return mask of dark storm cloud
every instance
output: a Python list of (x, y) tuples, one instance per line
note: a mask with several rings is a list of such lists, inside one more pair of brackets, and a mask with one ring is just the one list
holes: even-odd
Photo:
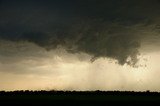
[(150, 28), (152, 25), (152, 31), (158, 31), (160, 27), (157, 27), (159, 23), (160, 6), (160, 2), (157, 0), (93, 0), (53, 0), (55, 1), (47, 0), (34, 0), (30, 1), (10, 0), (0, 0), (0, 38), (17, 42), (18, 41), (27, 41), (32, 42), (38, 45), (47, 49), (47, 50), (54, 49), (59, 45), (63, 46), (67, 51), (72, 53), (83, 52), (87, 53), (93, 56), (92, 61), (99, 57), (105, 57), (114, 59), (118, 60), (118, 63), (122, 65), (126, 63), (130, 65), (134, 66), (138, 60), (137, 55), (139, 54), (138, 49), (140, 46), (141, 42), (146, 35), (144, 33), (146, 28)]

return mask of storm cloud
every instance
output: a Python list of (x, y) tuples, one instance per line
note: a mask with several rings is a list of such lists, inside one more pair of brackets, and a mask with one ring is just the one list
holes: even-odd
[(160, 26), (159, 28), (160, 23), (159, 18), (160, 20), (160, 2), (157, 0), (136, 0), (132, 1), (124, 0), (74, 0), (53, 0), (55, 1), (47, 0), (38, 0), (40, 1), (32, 0), (22, 0), (24, 1), (16, 0), (0, 0), (0, 39), (15, 42), (20, 42), (25, 41), (33, 43), (48, 50), (56, 49), (58, 46), (62, 46), (64, 48), (70, 53), (80, 53), (82, 52), (91, 55), (91, 61), (93, 61), (100, 57), (105, 57), (117, 60), (120, 65), (129, 64), (127, 65), (135, 66), (138, 60), (139, 50), (143, 42), (147, 42), (151, 43), (155, 41), (148, 41), (152, 38), (156, 38), (156, 43), (160, 41), (160, 34), (159, 36)]

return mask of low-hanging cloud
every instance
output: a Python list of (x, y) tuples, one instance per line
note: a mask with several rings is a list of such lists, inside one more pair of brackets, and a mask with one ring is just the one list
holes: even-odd
[[(67, 2), (62, 0), (63, 4), (57, 1), (46, 1), (46, 2), (42, 0), (38, 3), (34, 1), (22, 1), (12, 1), (8, 2), (2, 0), (0, 5), (1, 9), (0, 14), (1, 14), (0, 21), (0, 39), (14, 41), (12, 42), (26, 41), (34, 43), (46, 49), (47, 50), (56, 49), (59, 45), (64, 47), (68, 52), (73, 53), (78, 53), (83, 52), (88, 54), (92, 56), (91, 61), (93, 61), (97, 58), (101, 57), (105, 57), (117, 60), (119, 64), (123, 65), (126, 64), (133, 66), (135, 66), (138, 60), (137, 56), (139, 53), (138, 49), (139, 49), (144, 38), (149, 37), (148, 33), (152, 33), (152, 32), (158, 36), (159, 27), (157, 27), (159, 23), (158, 22), (159, 15), (158, 14), (160, 9), (158, 0), (149, 1), (133, 1), (129, 2), (126, 0), (122, 0), (118, 1), (114, 0), (106, 1), (103, 0), (99, 2), (95, 0), (91, 1), (91, 0), (73, 2), (72, 0)], [(26, 2), (28, 5), (26, 6)]]

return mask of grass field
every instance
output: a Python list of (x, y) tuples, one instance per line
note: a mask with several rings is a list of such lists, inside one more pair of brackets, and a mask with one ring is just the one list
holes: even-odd
[(160, 93), (154, 92), (128, 92), (112, 91), (108, 92), (98, 91), (88, 91), (84, 92), (70, 91), (19, 91), (9, 92), (1, 91), (0, 94), (0, 103), (3, 104), (40, 104), (65, 104), (69, 103), (74, 104), (80, 104), (84, 103), (99, 104), (104, 103), (102, 104), (115, 103), (155, 103), (159, 103), (160, 101)]

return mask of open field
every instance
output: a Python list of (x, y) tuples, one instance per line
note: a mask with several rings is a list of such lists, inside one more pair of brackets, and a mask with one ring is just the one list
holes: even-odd
[(70, 91), (21, 91), (7, 92), (1, 91), (0, 94), (0, 103), (5, 104), (45, 104), (65, 104), (70, 103), (74, 104), (87, 103), (97, 104), (104, 103), (142, 103), (159, 103), (160, 101), (160, 93), (154, 92), (129, 92), (111, 91), (106, 92), (102, 91), (88, 91), (84, 92)]

